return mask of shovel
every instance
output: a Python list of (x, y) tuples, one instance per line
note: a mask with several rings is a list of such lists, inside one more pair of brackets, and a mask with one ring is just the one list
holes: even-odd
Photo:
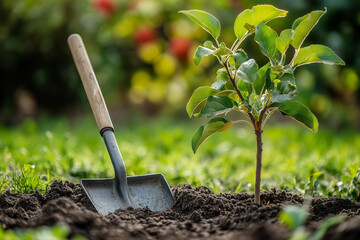
[(74, 60), (82, 82), (100, 133), (104, 140), (115, 171), (115, 178), (93, 179), (81, 179), (81, 185), (90, 200), (98, 212), (104, 216), (119, 209), (127, 209), (128, 207), (139, 208), (143, 208), (147, 207), (153, 211), (162, 211), (171, 207), (174, 203), (174, 199), (168, 183), (162, 174), (153, 174), (127, 177), (125, 165), (120, 152), (115, 138), (113, 125), (111, 120), (104, 100), (81, 37), (77, 34), (71, 34), (68, 39), (68, 43)]

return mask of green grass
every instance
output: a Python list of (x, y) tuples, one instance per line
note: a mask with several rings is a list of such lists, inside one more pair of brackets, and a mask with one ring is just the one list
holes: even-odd
[[(193, 120), (154, 119), (154, 120), (137, 120), (115, 125), (117, 140), (127, 168), (128, 175), (136, 175), (163, 172), (170, 185), (189, 183), (208, 186), (216, 192), (235, 191), (252, 191), (255, 177), (255, 136), (248, 126), (234, 127), (227, 132), (216, 134), (201, 146), (196, 155), (191, 152), (190, 140), (199, 123)], [(0, 191), (10, 190), (14, 192), (29, 192), (32, 188), (44, 191), (54, 178), (79, 182), (80, 178), (105, 177), (113, 177), (113, 169), (104, 144), (98, 132), (93, 119), (89, 117), (71, 123), (65, 119), (44, 119), (37, 122), (29, 120), (15, 128), (0, 127)], [(358, 199), (359, 188), (360, 138), (359, 131), (335, 131), (322, 126), (316, 135), (300, 126), (285, 123), (280, 125), (269, 124), (264, 130), (264, 150), (262, 178), (262, 189), (279, 188), (298, 193), (309, 193), (313, 195), (329, 196), (334, 195)]]

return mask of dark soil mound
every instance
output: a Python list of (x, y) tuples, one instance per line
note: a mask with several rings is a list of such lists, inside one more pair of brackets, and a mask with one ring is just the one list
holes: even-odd
[[(4, 228), (31, 228), (43, 225), (53, 225), (59, 222), (65, 223), (71, 227), (71, 236), (78, 234), (90, 239), (208, 239), (287, 239), (290, 233), (288, 229), (282, 226), (277, 220), (277, 216), (283, 206), (288, 205), (301, 205), (303, 201), (301, 197), (282, 191), (275, 190), (268, 192), (263, 192), (261, 196), (261, 205), (255, 204), (253, 200), (253, 196), (245, 193), (234, 193), (214, 194), (206, 187), (177, 186), (172, 188), (175, 198), (175, 203), (172, 209), (162, 212), (152, 212), (148, 209), (134, 209), (120, 210), (106, 216), (102, 216), (97, 213), (78, 184), (67, 182), (55, 181), (44, 195), (37, 192), (19, 195), (6, 192), (0, 195), (0, 222)], [(336, 198), (316, 198), (311, 201), (308, 225), (310, 230), (326, 217), (330, 215), (343, 214), (347, 216), (346, 221), (330, 228), (323, 239), (360, 239), (360, 204), (346, 199)]]

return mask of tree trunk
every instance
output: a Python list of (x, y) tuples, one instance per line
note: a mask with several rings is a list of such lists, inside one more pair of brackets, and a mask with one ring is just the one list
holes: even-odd
[(261, 177), (262, 159), (262, 150), (263, 152), (262, 145), (263, 145), (262, 140), (262, 129), (260, 129), (255, 131), (257, 143), (257, 155), (256, 170), (255, 189), (255, 203), (260, 203), (260, 187)]

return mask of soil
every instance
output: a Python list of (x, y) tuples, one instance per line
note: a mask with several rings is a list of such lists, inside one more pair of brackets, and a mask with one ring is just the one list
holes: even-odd
[[(13, 194), (8, 191), (0, 195), (0, 222), (5, 229), (24, 228), (32, 228), (45, 225), (50, 226), (60, 222), (67, 224), (71, 230), (69, 238), (75, 235), (81, 235), (89, 239), (188, 239), (204, 239), (208, 240), (217, 239), (287, 239), (292, 232), (277, 221), (277, 216), (283, 206), (288, 205), (302, 205), (304, 198), (283, 191), (275, 190), (261, 193), (261, 205), (254, 204), (253, 195), (245, 193), (231, 193), (213, 194), (208, 187), (176, 186), (172, 188), (175, 199), (175, 203), (171, 209), (163, 212), (152, 212), (148, 209), (135, 209), (119, 210), (106, 216), (102, 216), (97, 213), (87, 198), (80, 185), (69, 182), (54, 181), (44, 195), (36, 191), (26, 194)], [(350, 200), (331, 197), (333, 198), (315, 198), (311, 201), (308, 220), (306, 226), (308, 231), (314, 231), (325, 217), (342, 214), (346, 217), (344, 221), (329, 228), (323, 239), (331, 240), (336, 239), (360, 239), (360, 204)]]

